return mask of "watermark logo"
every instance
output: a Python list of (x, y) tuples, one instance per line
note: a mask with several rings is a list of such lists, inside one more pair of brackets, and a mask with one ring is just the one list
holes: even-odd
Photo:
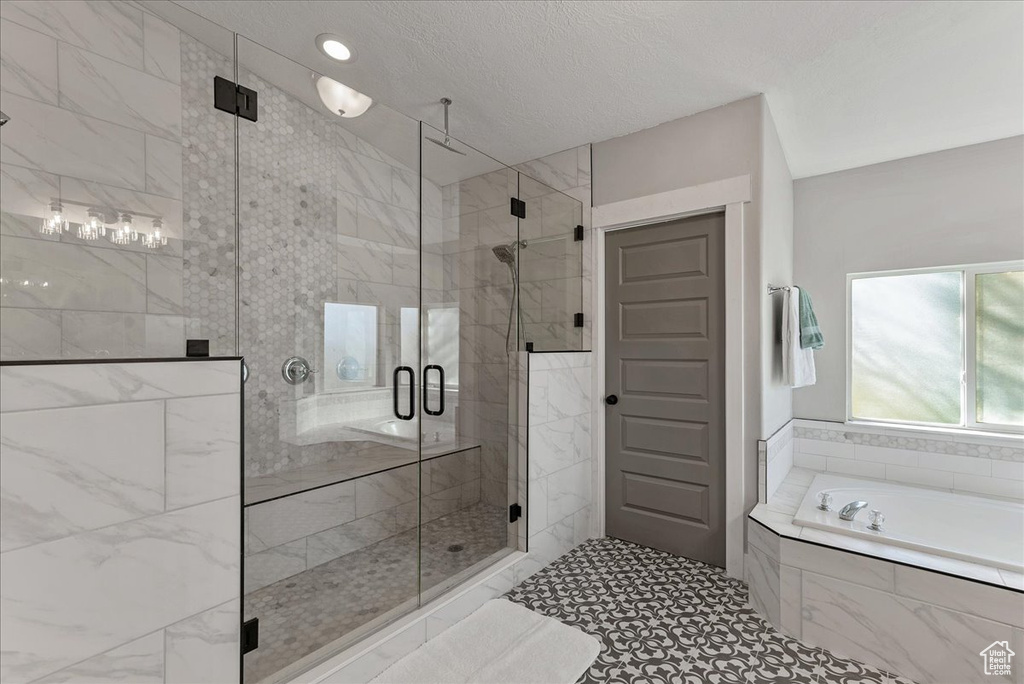
[(984, 661), (984, 675), (1005, 676), (1012, 674), (1012, 659), (1016, 654), (1009, 647), (1008, 641), (996, 641), (981, 651), (979, 655), (981, 655)]

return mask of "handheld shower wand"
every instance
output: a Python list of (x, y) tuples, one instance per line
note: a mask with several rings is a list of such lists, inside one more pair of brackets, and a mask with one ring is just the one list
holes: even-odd
[(511, 274), (513, 289), (509, 312), (508, 325), (506, 335), (506, 353), (511, 353), (509, 347), (511, 328), (513, 317), (513, 310), (516, 309), (518, 313), (517, 346), (518, 347), (519, 332), (521, 330), (525, 341), (525, 329), (522, 317), (521, 301), (519, 302), (520, 306), (516, 307), (519, 288), (519, 284), (516, 266), (516, 252), (521, 247), (525, 247), (526, 243), (522, 241), (516, 241), (507, 245), (500, 245), (493, 247), (492, 251), (498, 260), (508, 266)]

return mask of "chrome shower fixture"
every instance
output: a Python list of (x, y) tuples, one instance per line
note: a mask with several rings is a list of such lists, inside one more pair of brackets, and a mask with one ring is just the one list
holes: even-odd
[(499, 245), (492, 248), (492, 251), (501, 263), (511, 266), (515, 266), (516, 252), (521, 248), (525, 248), (528, 244), (524, 241), (515, 241), (510, 244), (504, 245)]
[(500, 245), (492, 248), (493, 252), (500, 262), (512, 266), (515, 262), (515, 255), (511, 246), (509, 245)]
[(0, 126), (1, 126), (7, 123), (10, 119), (7, 115), (0, 111)]
[(451, 146), (451, 139), (449, 133), (449, 106), (453, 103), (450, 98), (444, 97), (439, 101), (444, 107), (444, 141), (428, 136), (426, 139), (451, 152), (466, 156), (466, 153)]

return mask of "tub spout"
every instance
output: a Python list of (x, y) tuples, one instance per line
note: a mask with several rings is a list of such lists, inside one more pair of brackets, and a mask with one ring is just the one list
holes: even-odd
[(840, 519), (846, 521), (853, 521), (860, 510), (868, 506), (868, 502), (859, 500), (848, 504), (841, 509), (838, 514)]

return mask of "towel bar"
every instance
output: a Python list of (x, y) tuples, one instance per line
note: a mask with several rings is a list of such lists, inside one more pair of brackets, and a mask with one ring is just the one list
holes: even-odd
[(775, 286), (769, 283), (767, 286), (767, 293), (770, 295), (780, 291), (790, 291), (790, 286)]

